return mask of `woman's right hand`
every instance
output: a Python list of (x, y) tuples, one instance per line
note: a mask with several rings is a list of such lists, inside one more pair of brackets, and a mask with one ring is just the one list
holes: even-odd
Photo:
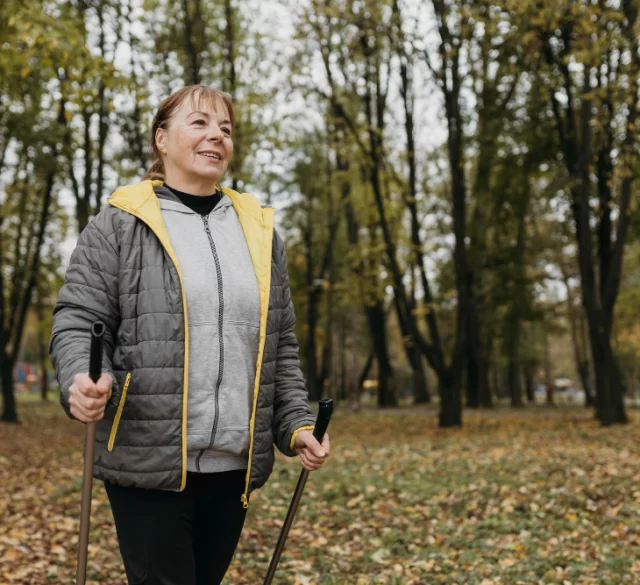
[(69, 388), (69, 399), (70, 411), (73, 417), (82, 422), (86, 423), (97, 422), (103, 418), (106, 404), (111, 392), (112, 382), (111, 374), (103, 373), (97, 383), (93, 382), (88, 373), (79, 373), (74, 376), (73, 382)]

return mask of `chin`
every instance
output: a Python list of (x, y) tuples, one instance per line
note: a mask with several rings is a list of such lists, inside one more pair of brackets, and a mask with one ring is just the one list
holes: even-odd
[(193, 174), (199, 178), (197, 179), (203, 180), (210, 181), (214, 184), (218, 183), (224, 174), (216, 170), (215, 172), (196, 172)]

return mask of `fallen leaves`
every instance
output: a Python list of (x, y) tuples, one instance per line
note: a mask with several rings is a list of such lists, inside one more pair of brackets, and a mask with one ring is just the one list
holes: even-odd
[[(623, 585), (640, 581), (640, 506), (639, 431), (635, 426), (601, 429), (587, 411), (536, 410), (523, 413), (488, 412), (468, 413), (463, 430), (438, 430), (434, 425), (432, 412), (347, 414), (337, 411), (331, 424), (333, 453), (325, 469), (311, 475), (274, 581), (274, 585), (441, 585)], [(66, 419), (57, 405), (22, 407), (23, 425), (0, 425), (0, 585), (69, 585), (74, 583), (81, 481), (83, 427)], [(280, 456), (269, 484), (253, 495), (241, 541), (224, 585), (256, 585), (262, 582), (299, 474), (299, 464)], [(101, 484), (95, 481), (88, 585), (126, 583), (107, 499)]]

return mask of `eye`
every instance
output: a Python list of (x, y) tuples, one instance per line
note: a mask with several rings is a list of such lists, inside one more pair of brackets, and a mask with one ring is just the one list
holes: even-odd
[(222, 127), (221, 129), (224, 134), (228, 136), (232, 135), (231, 134), (231, 129), (227, 127)]
[(207, 124), (206, 123), (204, 119), (198, 119), (194, 121), (193, 120), (192, 124), (203, 125)]

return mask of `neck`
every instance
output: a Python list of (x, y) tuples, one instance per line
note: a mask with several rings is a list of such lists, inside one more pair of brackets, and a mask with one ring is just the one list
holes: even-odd
[(208, 196), (215, 192), (216, 188), (216, 181), (212, 181), (209, 179), (204, 179), (197, 177), (185, 177), (180, 173), (173, 172), (167, 168), (165, 171), (165, 182), (173, 188), (179, 191), (189, 194), (201, 196)]

